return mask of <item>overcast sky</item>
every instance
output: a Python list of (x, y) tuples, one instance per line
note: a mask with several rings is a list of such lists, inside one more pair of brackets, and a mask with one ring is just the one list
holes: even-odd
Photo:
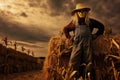
[(71, 11), (75, 8), (75, 4), (80, 2), (86, 4), (91, 7), (91, 12), (90, 16), (100, 21), (105, 25), (112, 27), (114, 33), (120, 33), (120, 24), (119, 20), (120, 16), (120, 0), (113, 0), (115, 1), (109, 0), (0, 0), (0, 37), (8, 36), (9, 39), (15, 41), (17, 41), (19, 45), (24, 45), (27, 49), (31, 49), (35, 54), (35, 56), (46, 56), (47, 52), (48, 42), (51, 36), (58, 34), (61, 29), (71, 21), (71, 14), (70, 16)]

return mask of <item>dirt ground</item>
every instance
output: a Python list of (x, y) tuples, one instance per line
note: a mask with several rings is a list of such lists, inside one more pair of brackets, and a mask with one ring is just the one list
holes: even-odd
[(17, 73), (5, 75), (0, 75), (0, 80), (41, 80), (41, 77), (42, 71), (31, 71), (33, 72), (29, 72)]

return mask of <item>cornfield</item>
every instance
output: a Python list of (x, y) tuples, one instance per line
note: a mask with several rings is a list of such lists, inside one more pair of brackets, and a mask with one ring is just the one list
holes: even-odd
[[(3, 46), (1, 43), (0, 46), (0, 75), (3, 75), (17, 73), (25, 72), (29, 71), (38, 70), (42, 69), (42, 63), (43, 61), (41, 59), (31, 56), (19, 51), (17, 51), (11, 48), (6, 48), (6, 46)], [(38, 60), (41, 60), (41, 62), (38, 62)]]
[[(98, 37), (98, 38), (93, 41), (93, 52), (94, 56), (93, 57), (94, 61), (93, 62), (94, 76), (95, 80), (120, 80), (120, 34), (116, 35), (102, 35)], [(49, 44), (48, 54), (44, 63), (43, 70), (43, 80), (77, 80), (77, 79), (71, 77), (77, 72), (75, 71), (71, 71), (70, 67), (68, 65), (72, 49), (72, 42), (68, 41), (65, 37), (61, 36), (54, 36), (50, 39)], [(88, 73), (89, 77), (85, 79), (87, 80), (90, 80), (90, 73)], [(79, 79), (79, 80), (83, 80), (81, 76)]]

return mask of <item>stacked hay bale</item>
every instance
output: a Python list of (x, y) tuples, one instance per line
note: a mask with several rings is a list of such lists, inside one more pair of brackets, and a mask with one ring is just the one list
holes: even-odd
[(53, 75), (54, 77), (55, 73), (54, 71), (58, 70), (56, 69), (58, 66), (57, 67), (58, 63), (58, 59), (59, 51), (59, 46), (60, 42), (59, 44), (60, 40), (60, 39), (59, 35), (58, 37), (56, 36), (54, 37), (52, 37), (49, 42), (49, 47), (47, 56), (45, 60), (43, 69), (44, 71), (43, 75), (45, 75), (43, 80), (49, 80), (47, 79), (52, 80), (53, 80)]

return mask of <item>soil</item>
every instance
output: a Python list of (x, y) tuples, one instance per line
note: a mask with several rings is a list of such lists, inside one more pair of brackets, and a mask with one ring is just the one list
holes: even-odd
[(41, 77), (42, 71), (38, 71), (40, 70), (36, 71), (26, 72), (21, 73), (17, 73), (5, 75), (0, 75), (0, 80), (42, 80)]

